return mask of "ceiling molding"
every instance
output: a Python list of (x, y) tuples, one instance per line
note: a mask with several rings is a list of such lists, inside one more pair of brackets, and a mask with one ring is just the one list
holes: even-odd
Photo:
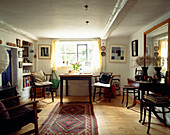
[(4, 29), (5, 30), (11, 32), (15, 32), (21, 35), (31, 39), (33, 40), (37, 40), (39, 39), (35, 36), (29, 33), (19, 29), (8, 23), (1, 19), (0, 20), (0, 25), (2, 25)]

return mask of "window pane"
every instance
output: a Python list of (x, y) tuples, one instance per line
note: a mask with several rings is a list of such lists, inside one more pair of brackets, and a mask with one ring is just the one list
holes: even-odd
[(87, 60), (87, 44), (81, 44), (77, 45), (78, 47), (78, 61), (82, 63), (85, 63)]

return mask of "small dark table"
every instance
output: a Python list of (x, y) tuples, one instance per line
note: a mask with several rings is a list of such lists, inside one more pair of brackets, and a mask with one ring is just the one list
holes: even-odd
[(4, 86), (0, 87), (0, 99), (9, 98), (7, 97), (17, 96), (17, 94), (18, 94), (16, 90), (16, 86)]
[(91, 80), (92, 74), (61, 74), (59, 75), (60, 79), (60, 103), (63, 103), (63, 80), (66, 80), (66, 96), (68, 96), (68, 80), (88, 80), (89, 84), (89, 102), (91, 103), (92, 90), (91, 89)]

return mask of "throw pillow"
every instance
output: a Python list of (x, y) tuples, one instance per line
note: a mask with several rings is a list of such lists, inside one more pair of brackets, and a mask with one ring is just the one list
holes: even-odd
[(99, 78), (99, 81), (100, 83), (109, 84), (109, 82), (111, 77), (112, 76), (107, 73), (102, 72)]
[(39, 72), (32, 73), (33, 76), (36, 82), (41, 82), (46, 81), (45, 78), (44, 74), (41, 69)]
[(2, 102), (0, 100), (0, 117), (3, 119), (10, 119), (10, 117), (8, 111), (2, 112), (2, 111), (6, 110), (6, 108)]

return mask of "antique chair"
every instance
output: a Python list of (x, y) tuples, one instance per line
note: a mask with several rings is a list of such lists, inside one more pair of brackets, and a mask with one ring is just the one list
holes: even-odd
[[(94, 88), (93, 101), (95, 101), (95, 95), (98, 94), (99, 94), (99, 99), (101, 96), (101, 94), (107, 94), (109, 98), (109, 102), (111, 102), (111, 97), (113, 97), (112, 88), (111, 89), (112, 83), (112, 73), (107, 72), (107, 73), (102, 72), (101, 74), (100, 72), (99, 80), (95, 79)], [(106, 91), (102, 92), (102, 89), (107, 89), (107, 93)], [(98, 89), (96, 88), (99, 88), (99, 90), (100, 91), (96, 92)]]
[(0, 100), (0, 134), (7, 135), (13, 132), (15, 132), (21, 129), (21, 127), (22, 127), (30, 123), (33, 123), (34, 125), (34, 129), (30, 131), (27, 131), (26, 134), (27, 134), (35, 133), (35, 135), (38, 135), (38, 129), (37, 112), (37, 103), (38, 101), (29, 102), (25, 104), (20, 104), (19, 97), (21, 96), (16, 96), (12, 97)]
[[(35, 102), (36, 94), (38, 94), (42, 93), (44, 97), (45, 100), (45, 88), (50, 88), (51, 95), (52, 99), (52, 102), (54, 102), (53, 94), (53, 90), (52, 87), (53, 83), (51, 81), (50, 83), (51, 75), (52, 74), (46, 74), (40, 70), (39, 72), (35, 72), (31, 74), (31, 84), (32, 88), (31, 95), (31, 101), (34, 96), (34, 100)], [(38, 93), (36, 91), (37, 88), (42, 88), (42, 92)]]
[[(150, 111), (149, 112), (148, 119), (148, 125), (147, 134), (149, 134), (150, 127), (151, 121), (151, 112), (153, 112), (158, 119), (166, 125), (164, 126), (168, 125), (166, 123), (166, 119), (165, 115), (166, 113), (170, 113), (170, 99), (169, 101), (170, 93), (170, 72), (168, 71), (167, 70), (165, 77), (165, 89), (163, 90), (161, 94), (156, 93), (158, 94), (152, 93), (153, 94), (147, 93), (149, 94), (144, 95), (144, 98), (141, 103), (142, 104), (142, 108), (144, 108), (144, 117), (142, 125), (143, 124), (144, 126), (146, 114), (146, 110)], [(158, 114), (158, 113), (162, 113), (163, 114), (163, 118), (161, 118)], [(162, 109), (161, 111), (160, 109), (161, 107)], [(159, 107), (159, 110), (158, 108)]]
[(133, 93), (134, 97), (135, 98), (139, 96), (136, 96), (136, 93), (139, 94), (139, 91), (135, 88), (129, 85), (124, 85), (122, 86), (123, 90), (123, 94), (122, 103), (124, 102), (124, 97), (126, 92), (126, 98), (127, 96), (126, 101), (126, 107), (129, 108), (128, 105), (128, 98), (130, 93)]

